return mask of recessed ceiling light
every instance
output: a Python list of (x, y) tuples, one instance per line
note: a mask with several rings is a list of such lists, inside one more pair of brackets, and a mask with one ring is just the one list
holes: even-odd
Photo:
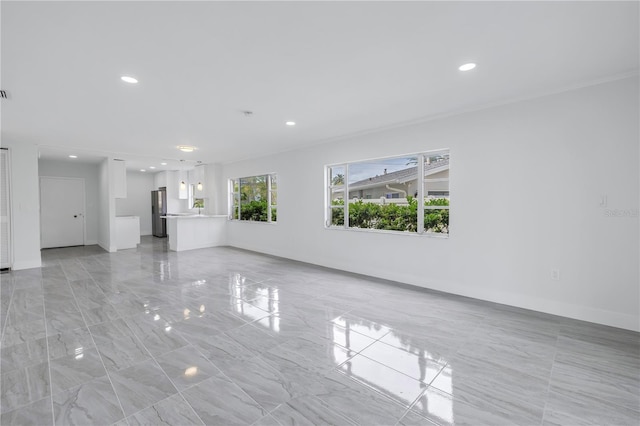
[(69, 158), (74, 158), (72, 159), (79, 158), (75, 155), (69, 155)]
[(285, 124), (288, 126), (295, 126), (296, 124), (295, 122), (291, 121), (287, 121)]
[(138, 82), (138, 80), (136, 78), (129, 76), (121, 76), (121, 80), (128, 83), (133, 84), (139, 83)]
[(146, 169), (140, 169), (140, 172), (146, 172)]
[(178, 146), (177, 148), (182, 151), (185, 152), (193, 152), (196, 148), (192, 146), (188, 146), (182, 145), (184, 146)]
[(468, 63), (461, 65), (459, 68), (460, 71), (468, 71), (473, 69), (477, 66), (476, 65), (475, 63)]
[(154, 169), (157, 167), (153, 166), (149, 166), (149, 169)]
[(165, 166), (168, 164), (165, 162), (160, 163), (161, 165)]

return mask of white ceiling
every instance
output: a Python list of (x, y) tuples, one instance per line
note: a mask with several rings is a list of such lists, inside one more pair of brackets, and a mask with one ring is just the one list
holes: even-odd
[[(63, 158), (74, 150), (116, 153), (118, 157), (142, 158), (140, 164), (167, 159), (223, 163), (317, 143), (334, 138), (520, 98), (534, 96), (637, 72), (639, 65), (638, 2), (153, 2), (1, 2), (2, 44), (1, 85), (11, 96), (2, 102), (2, 140), (43, 144), (43, 155), (52, 152)], [(463, 74), (456, 67), (470, 61), (479, 63), (477, 69)], [(199, 150), (188, 155), (175, 149), (180, 144), (195, 145)], [(119, 80), (121, 75), (134, 75), (141, 83), (132, 86)], [(284, 126), (287, 119), (298, 122), (295, 127)], [(241, 114), (243, 110), (254, 111), (250, 119)]]

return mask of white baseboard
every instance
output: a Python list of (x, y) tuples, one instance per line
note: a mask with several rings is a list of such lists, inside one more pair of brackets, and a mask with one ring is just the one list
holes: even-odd
[(40, 260), (33, 260), (31, 261), (22, 261), (16, 262), (12, 265), (11, 270), (20, 270), (27, 269), (38, 268), (42, 266), (42, 264)]

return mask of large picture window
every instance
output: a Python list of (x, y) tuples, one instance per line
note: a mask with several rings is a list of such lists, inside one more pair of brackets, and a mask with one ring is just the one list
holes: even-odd
[(264, 222), (276, 222), (277, 218), (277, 183), (276, 174), (267, 174), (263, 175), (239, 178), (229, 180), (229, 219), (234, 220)]
[(438, 151), (326, 166), (327, 183), (325, 225), (330, 228), (361, 229), (402, 232), (406, 233), (448, 235), (450, 230), (449, 221), (450, 200), (449, 185), (450, 153), (448, 149)]

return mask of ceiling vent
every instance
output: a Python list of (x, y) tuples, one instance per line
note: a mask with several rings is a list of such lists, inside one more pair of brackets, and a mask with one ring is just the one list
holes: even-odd
[(9, 98), (8, 97), (8, 95), (6, 91), (4, 90), (0, 90), (0, 98), (5, 99)]

